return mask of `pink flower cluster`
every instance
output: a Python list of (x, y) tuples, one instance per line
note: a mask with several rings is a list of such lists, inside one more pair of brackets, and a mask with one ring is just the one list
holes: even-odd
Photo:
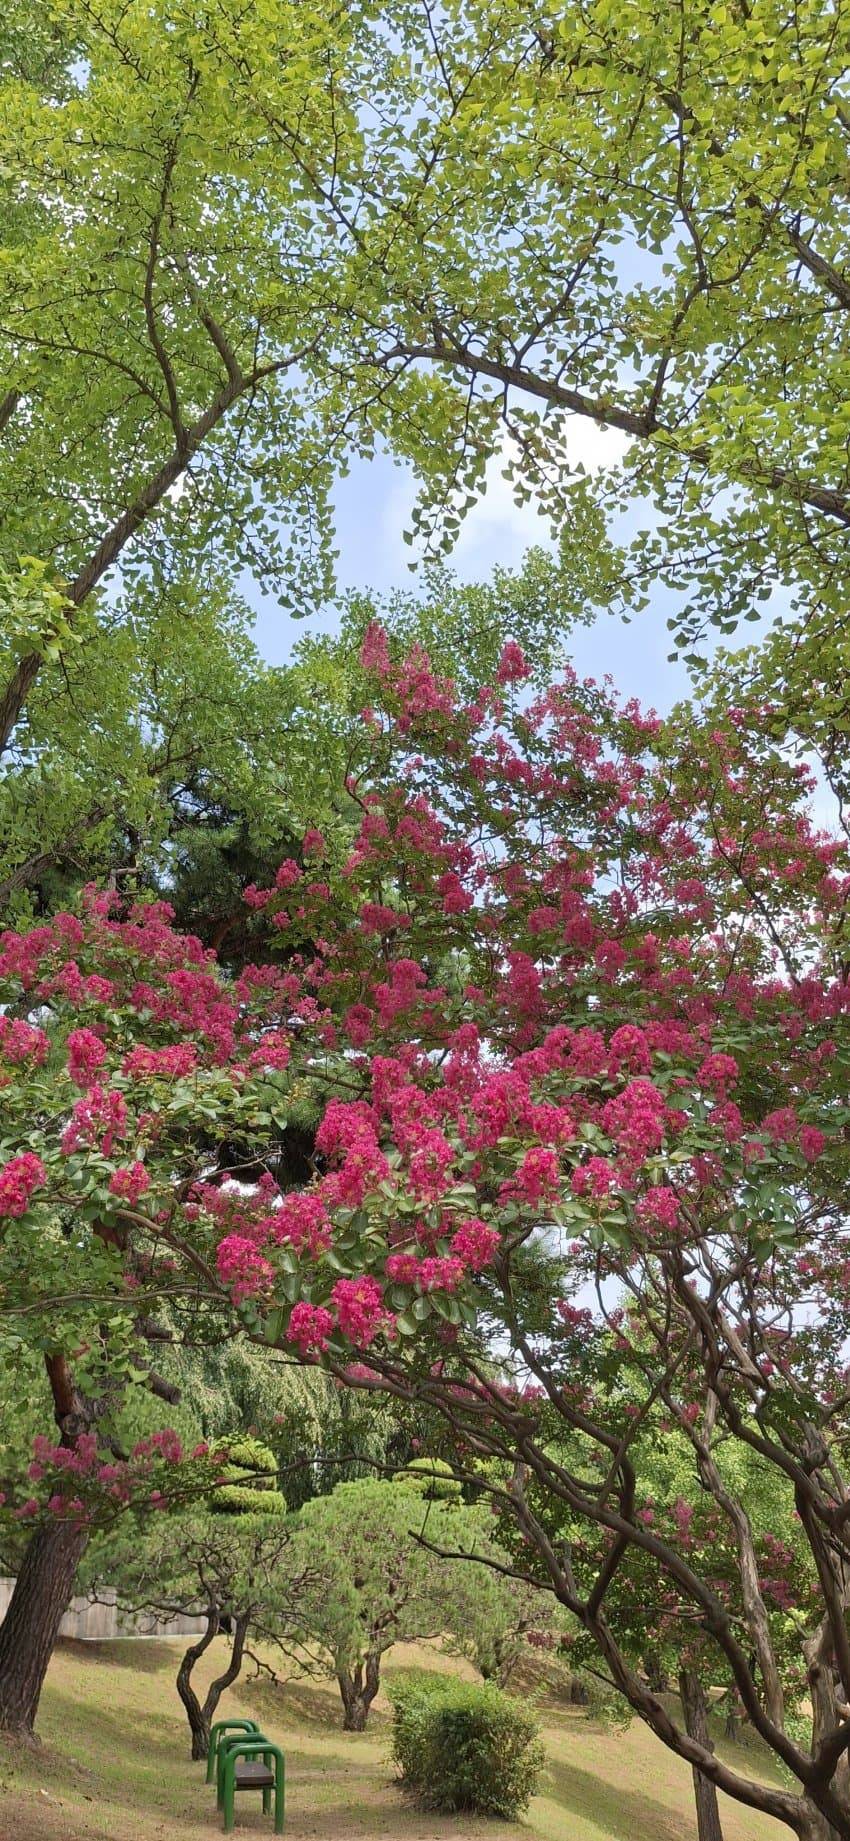
[(379, 1332), (391, 1329), (393, 1321), (392, 1315), (384, 1307), (381, 1287), (375, 1279), (368, 1275), (352, 1279), (340, 1278), (331, 1290), (331, 1301), (335, 1309), (340, 1332), (357, 1347), (367, 1347)]
[(463, 1262), (472, 1272), (479, 1273), (491, 1264), (501, 1243), (501, 1235), (497, 1229), (480, 1219), (473, 1217), (462, 1223), (450, 1240), (450, 1250), (452, 1255)]
[[(44, 1504), (31, 1496), (15, 1512), (19, 1519), (33, 1517), (44, 1506), (50, 1514), (67, 1520), (92, 1521), (102, 1503), (122, 1509), (135, 1500), (138, 1506), (168, 1507), (167, 1497), (160, 1490), (149, 1487), (159, 1465), (173, 1467), (183, 1464), (184, 1454), (180, 1438), (172, 1428), (164, 1428), (136, 1442), (130, 1458), (105, 1462), (100, 1458), (96, 1434), (83, 1431), (72, 1444), (54, 1444), (42, 1434), (33, 1439), (33, 1459), (26, 1474), (32, 1483), (47, 1482), (52, 1491)], [(191, 1454), (193, 1461), (207, 1457), (207, 1447), (201, 1444)], [(73, 1486), (84, 1489), (84, 1495), (69, 1493)]]
[(33, 1192), (46, 1183), (46, 1168), (38, 1156), (30, 1152), (25, 1152), (0, 1167), (0, 1217), (19, 1218), (26, 1214)]
[(617, 1176), (614, 1167), (608, 1160), (598, 1156), (592, 1156), (574, 1169), (571, 1179), (571, 1187), (574, 1194), (582, 1197), (587, 1196), (597, 1200), (606, 1197), (617, 1184)]
[(510, 640), (504, 644), (500, 657), (496, 674), (497, 681), (504, 685), (523, 681), (530, 675), (524, 652), (516, 641)]
[(75, 1105), (69, 1121), (60, 1138), (60, 1147), (64, 1155), (70, 1155), (82, 1145), (98, 1146), (105, 1157), (110, 1156), (115, 1140), (124, 1138), (127, 1130), (127, 1108), (123, 1094), (116, 1089), (107, 1089), (95, 1083)]
[(285, 1195), (280, 1204), (267, 1219), (270, 1238), (279, 1244), (289, 1242), (299, 1253), (305, 1249), (315, 1258), (329, 1247), (331, 1240), (331, 1226), (323, 1200), (317, 1191), (303, 1191)]
[(156, 1049), (143, 1045), (137, 1046), (126, 1055), (122, 1064), (122, 1072), (130, 1078), (157, 1076), (172, 1078), (184, 1077), (194, 1070), (198, 1061), (197, 1049), (189, 1042)]
[(323, 1155), (339, 1162), (339, 1167), (323, 1181), (323, 1193), (330, 1204), (358, 1208), (368, 1193), (389, 1176), (389, 1167), (378, 1143), (372, 1110), (362, 1102), (348, 1103), (334, 1100), (329, 1103), (316, 1135), (316, 1148)]
[(328, 1309), (303, 1300), (296, 1303), (292, 1310), (286, 1334), (287, 1340), (296, 1345), (302, 1355), (325, 1351), (335, 1328), (334, 1317)]
[(69, 1033), (66, 1043), (68, 1072), (73, 1082), (80, 1087), (87, 1087), (106, 1059), (108, 1051), (102, 1037), (89, 1028), (80, 1028)]
[(556, 1200), (561, 1188), (561, 1175), (559, 1157), (552, 1148), (539, 1146), (530, 1148), (521, 1159), (513, 1177), (500, 1185), (499, 1198), (503, 1201), (515, 1200), (526, 1206), (532, 1207)]
[(20, 1066), (27, 1062), (40, 1066), (47, 1056), (49, 1045), (47, 1036), (43, 1030), (22, 1020), (0, 1015), (0, 1058), (13, 1066)]
[(663, 1095), (649, 1080), (639, 1078), (632, 1081), (617, 1095), (605, 1104), (602, 1114), (603, 1126), (615, 1142), (625, 1163), (637, 1167), (651, 1154), (660, 1149), (664, 1139), (666, 1107)]
[(229, 1289), (236, 1306), (269, 1290), (274, 1276), (273, 1269), (269, 1261), (259, 1250), (254, 1241), (237, 1234), (230, 1234), (217, 1245), (216, 1264), (219, 1278)]
[(643, 1226), (673, 1231), (678, 1228), (680, 1220), (680, 1211), (678, 1199), (674, 1191), (669, 1186), (651, 1186), (639, 1200), (636, 1207), (637, 1218)]
[(386, 1276), (390, 1282), (416, 1286), (420, 1292), (441, 1291), (451, 1293), (457, 1290), (467, 1271), (462, 1258), (449, 1256), (430, 1256), (421, 1258), (410, 1252), (400, 1252), (388, 1255), (385, 1264)]
[(110, 1193), (131, 1207), (135, 1207), (150, 1187), (150, 1176), (143, 1162), (135, 1160), (131, 1166), (118, 1168), (111, 1177), (109, 1187)]

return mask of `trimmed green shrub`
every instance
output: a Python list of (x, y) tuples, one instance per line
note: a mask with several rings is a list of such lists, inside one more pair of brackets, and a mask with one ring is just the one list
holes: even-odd
[(525, 1808), (538, 1786), (544, 1760), (535, 1716), (492, 1684), (465, 1683), (450, 1677), (422, 1673), (394, 1681), (389, 1690), (394, 1713), (392, 1755), (403, 1781), (423, 1807), (445, 1813), (465, 1812), (510, 1819)]
[(245, 1436), (229, 1441), (221, 1447), (224, 1458), (222, 1473), (227, 1481), (212, 1491), (208, 1505), (216, 1513), (241, 1515), (248, 1513), (285, 1514), (287, 1506), (283, 1495), (277, 1487), (278, 1473), (278, 1459), (269, 1448), (253, 1437)]
[(455, 1477), (450, 1465), (440, 1458), (424, 1457), (412, 1460), (399, 1475), (399, 1481), (420, 1491), (426, 1499), (460, 1502), (462, 1494), (461, 1484)]

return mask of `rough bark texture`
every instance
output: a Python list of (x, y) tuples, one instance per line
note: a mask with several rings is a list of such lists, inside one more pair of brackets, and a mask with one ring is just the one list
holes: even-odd
[(25, 1552), (9, 1607), (0, 1629), (0, 1728), (24, 1737), (31, 1737), (45, 1675), (58, 1636), (59, 1626), (71, 1596), (75, 1575), (89, 1538), (86, 1527), (59, 1521), (41, 1525), (34, 1533)]
[(347, 1731), (363, 1731), (366, 1727), (369, 1711), (380, 1685), (380, 1655), (370, 1652), (365, 1661), (365, 1666), (360, 1662), (354, 1670), (338, 1670), (337, 1676), (344, 1707), (343, 1729)]
[(801, 1841), (847, 1841), (850, 1834), (850, 1821), (839, 1829), (832, 1826), (824, 1816), (814, 1808), (810, 1808), (807, 1818), (807, 1825), (801, 1829)]
[[(689, 1735), (710, 1751), (714, 1750), (708, 1723), (708, 1710), (705, 1692), (698, 1676), (693, 1670), (681, 1669), (679, 1676), (679, 1687), (686, 1729)], [(699, 1841), (723, 1841), (716, 1787), (694, 1767), (692, 1773), (693, 1779)]]
[[(807, 1683), (812, 1712), (812, 1747), (814, 1751), (842, 1724), (829, 1623), (825, 1618), (818, 1630), (803, 1644), (807, 1667)], [(835, 1827), (812, 1806), (809, 1829), (805, 1832), (805, 1841), (847, 1841), (850, 1836), (850, 1777), (846, 1756), (837, 1764), (831, 1787), (835, 1794), (848, 1808), (847, 1818), (840, 1828)]]
[(222, 1621), (215, 1605), (207, 1608), (207, 1627), (197, 1642), (189, 1646), (183, 1655), (176, 1680), (177, 1690), (186, 1712), (191, 1734), (191, 1755), (194, 1760), (206, 1759), (211, 1725), (222, 1694), (238, 1677), (242, 1664), (249, 1620), (247, 1615), (232, 1620), (233, 1634), (229, 1664), (226, 1670), (211, 1683), (203, 1703), (198, 1698), (191, 1680), (193, 1668), (222, 1628)]
[[(22, 1562), (7, 1612), (0, 1629), (0, 1729), (31, 1737), (41, 1691), (62, 1618), (71, 1598), (76, 1571), (89, 1540), (88, 1530), (66, 1521), (40, 1524), (33, 1533)], [(79, 1392), (66, 1357), (60, 1353), (44, 1357), (62, 1446), (73, 1447), (81, 1433), (89, 1431), (98, 1414), (98, 1404), (86, 1401)]]

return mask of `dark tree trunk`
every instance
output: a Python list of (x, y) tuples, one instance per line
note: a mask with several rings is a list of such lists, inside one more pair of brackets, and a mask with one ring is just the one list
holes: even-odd
[(189, 1646), (182, 1658), (176, 1680), (177, 1690), (186, 1712), (191, 1734), (191, 1755), (194, 1760), (206, 1759), (209, 1743), (211, 1725), (222, 1694), (238, 1678), (242, 1664), (249, 1620), (248, 1614), (233, 1618), (233, 1636), (228, 1668), (211, 1683), (203, 1703), (197, 1696), (191, 1678), (194, 1667), (221, 1629), (221, 1619), (216, 1606), (207, 1608), (207, 1627), (197, 1642)]
[[(694, 1671), (683, 1668), (679, 1674), (679, 1688), (686, 1730), (689, 1736), (713, 1753), (714, 1747), (710, 1735), (708, 1721), (708, 1704), (701, 1680)], [(723, 1836), (716, 1787), (693, 1766), (693, 1779), (699, 1841), (723, 1841)]]
[(807, 1817), (807, 1826), (801, 1831), (802, 1841), (847, 1841), (850, 1834), (850, 1817), (841, 1829), (836, 1828), (815, 1808), (809, 1805)]
[(660, 1657), (655, 1651), (647, 1650), (643, 1658), (647, 1682), (654, 1693), (665, 1693), (669, 1691), (669, 1679)]
[[(0, 1729), (31, 1737), (42, 1688), (62, 1618), (71, 1598), (75, 1573), (88, 1543), (88, 1529), (74, 1523), (56, 1520), (38, 1525), (26, 1549), (6, 1615), (0, 1630)], [(100, 1402), (89, 1401), (79, 1393), (67, 1358), (61, 1352), (44, 1357), (53, 1399), (54, 1413), (62, 1447), (73, 1449), (82, 1432), (88, 1432), (108, 1401), (105, 1394)]]
[(380, 1654), (371, 1651), (366, 1658), (365, 1666), (360, 1662), (353, 1671), (339, 1669), (337, 1676), (344, 1708), (343, 1729), (347, 1731), (363, 1731), (366, 1727), (369, 1711), (380, 1686)]
[(76, 1571), (88, 1543), (88, 1529), (76, 1523), (57, 1521), (44, 1523), (35, 1530), (24, 1555), (7, 1612), (0, 1629), (0, 1728), (24, 1737), (31, 1737), (44, 1679), (71, 1594)]
[(729, 1697), (724, 1727), (725, 1737), (731, 1741), (735, 1742), (741, 1737), (741, 1701), (733, 1691)]
[[(844, 1720), (839, 1706), (837, 1678), (834, 1663), (834, 1649), (828, 1621), (824, 1619), (821, 1625), (803, 1644), (807, 1667), (807, 1682), (812, 1712), (811, 1746), (814, 1753), (836, 1730)], [(807, 1801), (808, 1826), (804, 1831), (804, 1841), (847, 1841), (850, 1836), (850, 1772), (847, 1756), (838, 1760), (830, 1788), (847, 1812), (840, 1827), (832, 1825), (815, 1806)]]

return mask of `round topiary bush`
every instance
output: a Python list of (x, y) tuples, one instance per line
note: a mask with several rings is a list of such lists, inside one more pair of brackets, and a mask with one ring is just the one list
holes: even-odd
[(511, 1819), (526, 1807), (538, 1786), (545, 1759), (532, 1713), (491, 1684), (466, 1683), (450, 1677), (422, 1675), (396, 1681), (389, 1689), (394, 1714), (392, 1754), (402, 1780), (423, 1807), (448, 1814), (462, 1812)]
[(461, 1484), (455, 1477), (450, 1464), (438, 1458), (425, 1457), (412, 1460), (399, 1475), (399, 1481), (420, 1491), (427, 1500), (438, 1500), (460, 1502), (462, 1495)]
[(278, 1488), (278, 1459), (269, 1448), (253, 1437), (243, 1436), (221, 1446), (223, 1484), (217, 1486), (210, 1496), (210, 1507), (215, 1513), (232, 1514), (285, 1514), (287, 1506), (283, 1495)]

